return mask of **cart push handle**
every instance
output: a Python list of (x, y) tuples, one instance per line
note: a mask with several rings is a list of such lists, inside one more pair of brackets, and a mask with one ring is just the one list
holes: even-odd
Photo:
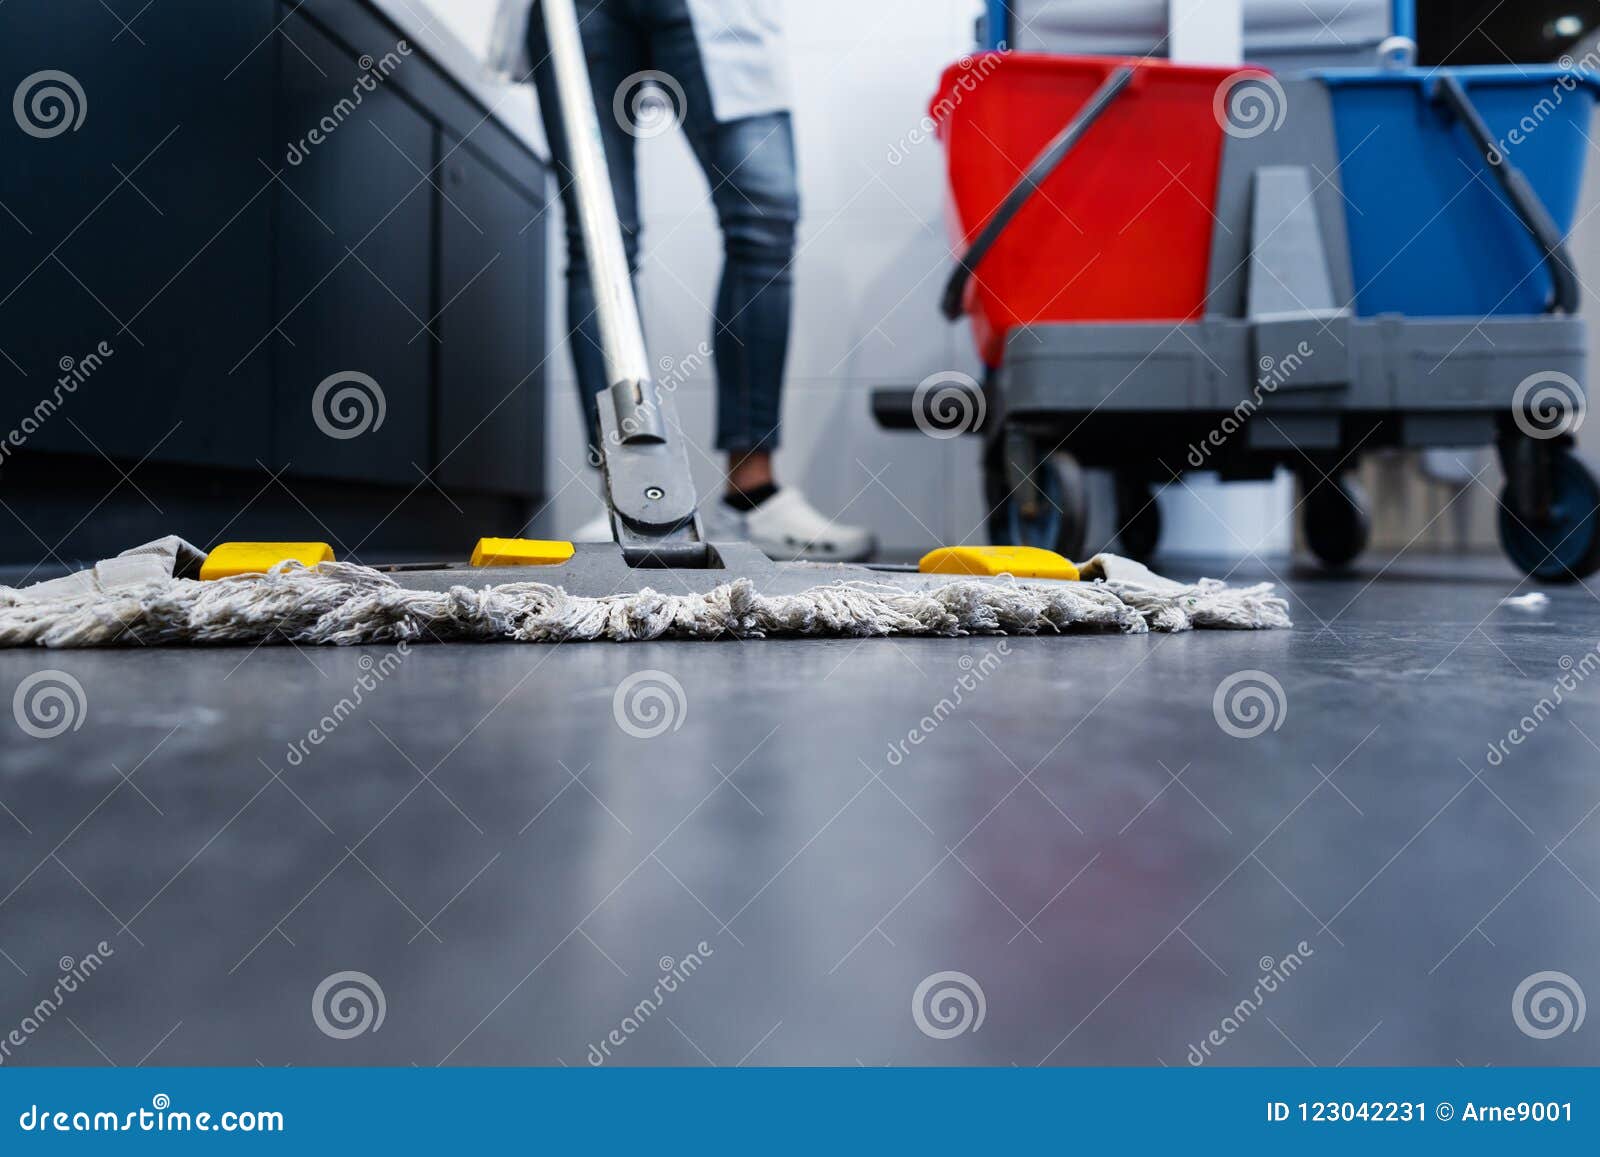
[(1553, 294), (1546, 311), (1574, 314), (1579, 306), (1579, 284), (1565, 240), (1536, 191), (1523, 172), (1511, 163), (1501, 151), (1487, 125), (1456, 76), (1445, 74), (1438, 81), (1433, 94), (1434, 100), (1443, 105), (1461, 121), (1509, 199), (1519, 219), (1542, 250), (1553, 280)]
[(1058, 166), (1091, 126), (1129, 83), (1134, 73), (1133, 67), (1121, 66), (1111, 72), (1089, 100), (1032, 161), (1022, 176), (1005, 197), (961, 256), (946, 285), (941, 300), (941, 313), (952, 322), (961, 316), (966, 289), (977, 267), (1024, 205)]

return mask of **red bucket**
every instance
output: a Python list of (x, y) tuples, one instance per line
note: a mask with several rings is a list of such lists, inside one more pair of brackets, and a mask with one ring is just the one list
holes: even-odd
[(999, 365), (1006, 336), (1013, 326), (1062, 321), (1197, 320), (1203, 312), (1223, 130), (1213, 109), (1216, 93), (1235, 69), (1176, 65), (1160, 60), (984, 53), (946, 69), (929, 111), (945, 147), (960, 241), (968, 244), (1039, 153), (1118, 67), (1133, 67), (1132, 79), (1018, 213), (975, 271), (966, 300), (982, 359), (991, 366)]

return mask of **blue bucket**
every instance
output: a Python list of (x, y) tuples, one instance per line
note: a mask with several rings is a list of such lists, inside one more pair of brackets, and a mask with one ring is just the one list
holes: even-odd
[(1479, 148), (1449, 109), (1431, 99), (1442, 75), (1455, 76), (1486, 123), (1506, 160), (1524, 173), (1562, 234), (1570, 231), (1578, 202), (1596, 87), (1590, 79), (1554, 66), (1400, 70), (1332, 70), (1318, 74), (1330, 92), (1346, 211), (1358, 315), (1472, 316), (1540, 314), (1551, 297), (1552, 281), (1541, 250), (1515, 212)]

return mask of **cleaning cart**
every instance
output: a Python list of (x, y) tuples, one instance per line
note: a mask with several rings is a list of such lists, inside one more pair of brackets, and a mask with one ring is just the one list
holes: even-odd
[[(1302, 479), (1304, 539), (1321, 562), (1340, 567), (1366, 547), (1370, 515), (1352, 472), (1362, 454), (1384, 447), (1497, 446), (1506, 478), (1499, 516), (1502, 546), (1515, 564), (1538, 579), (1583, 578), (1600, 566), (1600, 485), (1572, 448), (1583, 415), (1586, 333), (1577, 313), (1579, 286), (1564, 239), (1575, 215), (1596, 85), (1589, 76), (1552, 66), (1416, 69), (1409, 41), (1389, 40), (1372, 66), (1288, 73), (1182, 66), (1148, 58), (981, 54), (946, 71), (930, 110), (947, 154), (953, 209), (964, 248), (943, 297), (946, 316), (969, 318), (984, 364), (985, 485), (992, 540), (1047, 545), (1071, 557), (1084, 553), (1086, 506), (1080, 466), (1113, 472), (1121, 551), (1141, 558), (1155, 550), (1161, 527), (1152, 488), (1191, 470), (1215, 471), (1224, 479), (1264, 479), (1286, 466)], [(874, 399), (880, 422), (910, 425), (911, 397), (904, 391)]]

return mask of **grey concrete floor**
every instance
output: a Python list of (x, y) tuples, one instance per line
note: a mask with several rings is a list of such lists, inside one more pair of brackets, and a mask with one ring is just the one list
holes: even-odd
[[(1521, 585), (1499, 560), (1413, 559), (1332, 581), (1286, 566), (1297, 626), (1278, 633), (994, 640), (443, 647), (0, 653), (0, 690), (67, 686), (70, 727), (41, 739), (0, 713), (0, 1033), (25, 1025), (5, 1064), (295, 1064), (1081, 1064), (1186, 1065), (1210, 1036), (1208, 1064), (1513, 1064), (1600, 1063), (1596, 1027), (1538, 1038), (1521, 1031), (1512, 998), (1524, 978), (1551, 970), (1600, 995), (1600, 673), (1594, 671), (1600, 604), (1585, 588), (1552, 589), (1542, 610), (1500, 606)], [(382, 1024), (341, 1040), (319, 1029), (313, 999), (324, 979), (353, 970), (384, 995)], [(1253, 738), (1229, 734), (1214, 705), (1219, 686), (1241, 671), (1273, 723)], [(982, 1022), (941, 1036), (940, 1010), (963, 1027), (952, 985), (982, 1000)], [(100, 969), (56, 999), (58, 973), (93, 954)]]

